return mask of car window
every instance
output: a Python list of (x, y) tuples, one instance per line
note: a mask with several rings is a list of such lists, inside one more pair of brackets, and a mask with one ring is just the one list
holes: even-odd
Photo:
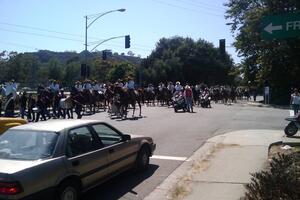
[(106, 146), (114, 144), (121, 141), (122, 140), (122, 136), (117, 132), (108, 126), (104, 124), (95, 124), (97, 125), (92, 125), (93, 128), (98, 135), (102, 143)]
[(58, 134), (53, 132), (33, 131), (27, 130), (17, 131), (13, 130), (9, 130), (0, 137), (0, 159), (28, 160), (44, 159), (52, 156), (55, 147), (57, 142)]
[(87, 127), (81, 127), (79, 128), (73, 129), (69, 131), (68, 135), (67, 150), (67, 157), (73, 157), (82, 154), (92, 151), (96, 150), (99, 147), (92, 134)]

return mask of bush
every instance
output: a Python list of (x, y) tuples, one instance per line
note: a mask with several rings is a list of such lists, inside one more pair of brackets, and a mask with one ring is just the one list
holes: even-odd
[(273, 157), (268, 170), (257, 173), (252, 174), (251, 182), (245, 186), (247, 191), (243, 200), (300, 200), (300, 152), (296, 152), (288, 155), (278, 154), (278, 157)]

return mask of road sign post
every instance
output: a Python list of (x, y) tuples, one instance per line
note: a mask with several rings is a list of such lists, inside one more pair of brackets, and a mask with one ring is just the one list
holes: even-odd
[(262, 28), (261, 35), (263, 40), (283, 39), (292, 38), (300, 38), (300, 12), (296, 12), (294, 13), (290, 13), (282, 15), (272, 15), (263, 17), (262, 22)]

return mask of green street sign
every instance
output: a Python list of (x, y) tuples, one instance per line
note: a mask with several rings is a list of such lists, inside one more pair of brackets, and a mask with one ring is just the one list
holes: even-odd
[(264, 16), (262, 20), (262, 25), (261, 36), (263, 40), (281, 39), (292, 38), (300, 38), (300, 12), (295, 12), (297, 13), (291, 13), (282, 15)]

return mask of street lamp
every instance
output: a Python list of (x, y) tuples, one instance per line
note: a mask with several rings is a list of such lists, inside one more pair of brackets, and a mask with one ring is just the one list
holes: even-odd
[[(87, 73), (87, 31), (90, 26), (97, 20), (101, 17), (107, 14), (114, 12), (123, 12), (127, 10), (123, 8), (120, 9), (108, 11), (104, 13), (100, 13), (92, 15), (86, 15), (85, 18), (85, 64), (86, 70), (85, 70)], [(88, 19), (94, 19), (93, 21), (88, 24)], [(87, 78), (87, 74), (86, 72), (86, 76)]]

